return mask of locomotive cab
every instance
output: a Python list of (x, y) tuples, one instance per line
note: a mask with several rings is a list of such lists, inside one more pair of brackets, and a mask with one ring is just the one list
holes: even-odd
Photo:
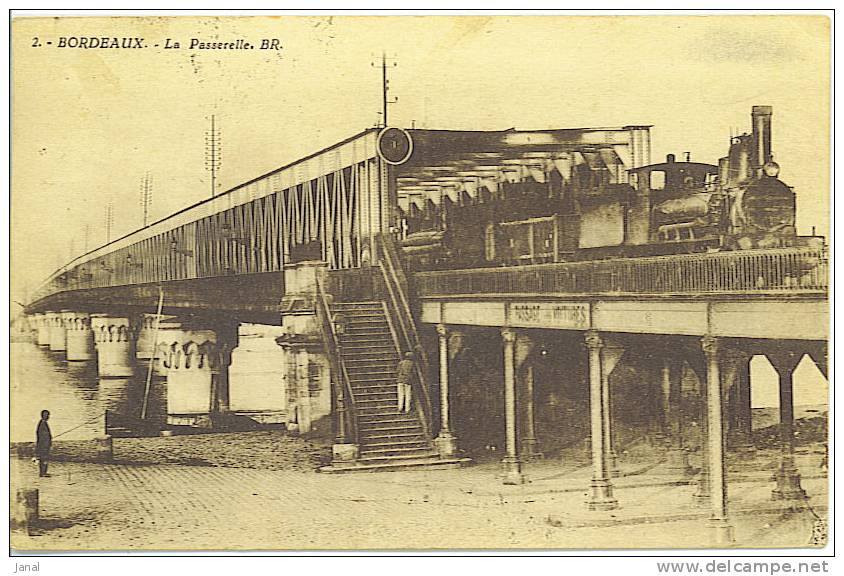
[(676, 162), (674, 155), (669, 154), (664, 163), (649, 165), (632, 170), (636, 199), (628, 222), (631, 243), (652, 243), (694, 241), (706, 239), (717, 239), (719, 235), (718, 216), (721, 206), (716, 190), (718, 167), (710, 164), (691, 162)]

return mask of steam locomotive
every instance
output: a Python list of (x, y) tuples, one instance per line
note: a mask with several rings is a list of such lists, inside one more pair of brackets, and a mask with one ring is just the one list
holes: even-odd
[(498, 197), (469, 205), (456, 205), (435, 214), (409, 213), (402, 245), (409, 262), (416, 269), (454, 268), (524, 264), (714, 251), (803, 246), (821, 240), (797, 235), (795, 225), (795, 192), (778, 177), (780, 169), (771, 152), (771, 106), (752, 107), (752, 132), (733, 137), (727, 154), (717, 165), (679, 160), (669, 154), (664, 162), (631, 169), (627, 183), (600, 182), (594, 172), (574, 170), (568, 182), (551, 173), (546, 182), (527, 181), (506, 183)]

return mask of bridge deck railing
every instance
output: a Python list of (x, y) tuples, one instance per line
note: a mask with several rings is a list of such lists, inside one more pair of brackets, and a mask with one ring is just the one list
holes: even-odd
[(825, 292), (828, 287), (828, 262), (826, 250), (822, 248), (784, 248), (638, 258), (631, 258), (506, 267), (424, 272), (414, 274), (419, 297), (488, 294), (705, 294), (727, 293), (731, 294), (777, 292), (796, 294)]

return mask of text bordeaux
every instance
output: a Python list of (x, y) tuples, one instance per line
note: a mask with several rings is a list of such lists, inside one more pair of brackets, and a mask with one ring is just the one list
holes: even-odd
[(91, 37), (63, 36), (59, 38), (57, 47), (62, 48), (103, 49), (134, 49), (145, 48), (144, 38), (138, 37)]

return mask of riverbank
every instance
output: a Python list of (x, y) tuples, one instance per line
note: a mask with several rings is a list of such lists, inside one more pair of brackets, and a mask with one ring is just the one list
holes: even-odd
[[(212, 433), (163, 437), (125, 438), (113, 438), (113, 463), (139, 465), (168, 464), (310, 472), (330, 461), (331, 445), (327, 440), (294, 436), (281, 429), (231, 433)], [(51, 456), (52, 460), (59, 462), (91, 462), (91, 441), (55, 441)], [(15, 443), (11, 453), (26, 458), (34, 455), (34, 445), (30, 443)]]

